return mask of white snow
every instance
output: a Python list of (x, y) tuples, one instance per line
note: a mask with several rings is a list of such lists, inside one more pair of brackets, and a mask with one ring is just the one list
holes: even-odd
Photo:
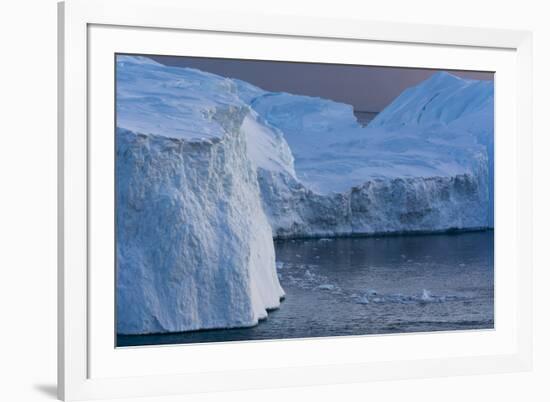
[(237, 86), (232, 80), (190, 68), (167, 67), (145, 57), (117, 56), (117, 106), (117, 126), (138, 133), (177, 138), (193, 139), (199, 141), (221, 136), (219, 123), (214, 117), (220, 109), (247, 108), (246, 104), (240, 100), (236, 92)]
[(486, 152), (487, 141), (492, 138), (492, 82), (464, 80), (446, 73), (438, 73), (422, 84), (406, 91), (372, 121), (368, 128), (361, 127), (356, 120), (351, 106), (323, 99), (282, 93), (273, 94), (269, 93), (252, 99), (251, 106), (268, 122), (282, 131), (295, 159), (296, 172), (301, 182), (309, 188), (321, 194), (332, 192), (343, 192), (372, 178), (391, 178), (444, 176), (471, 173), (479, 154)]

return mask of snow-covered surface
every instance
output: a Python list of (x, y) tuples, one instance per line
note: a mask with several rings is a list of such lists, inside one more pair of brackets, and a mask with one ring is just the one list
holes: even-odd
[(487, 141), (492, 140), (493, 124), (492, 114), (493, 108), (492, 82), (463, 80), (447, 73), (437, 73), (430, 79), (421, 84), (406, 91), (372, 121), (367, 128), (360, 126), (355, 117), (351, 106), (323, 99), (280, 93), (266, 93), (251, 100), (251, 106), (268, 122), (282, 131), (295, 159), (295, 167), (298, 178), (307, 187), (320, 194), (345, 191), (370, 179), (379, 178), (403, 178), (447, 176), (472, 173), (479, 158), (487, 152)]
[(458, 229), (489, 228), (493, 226), (493, 82), (466, 80), (441, 71), (417, 86), (408, 89), (383, 111), (365, 129), (357, 122), (351, 106), (324, 99), (281, 93), (267, 93), (259, 90), (254, 98), (249, 87), (246, 93), (251, 106), (267, 123), (283, 132), (294, 159), (295, 177), (272, 169), (259, 169), (259, 178), (264, 204), (276, 236), (285, 237), (359, 234), (386, 232), (435, 231)]
[[(223, 78), (213, 82), (195, 71), (178, 75), (156, 64), (150, 64), (141, 59), (125, 58), (118, 67), (118, 108), (119, 116), (116, 138), (117, 214), (117, 331), (121, 334), (171, 332), (210, 328), (251, 326), (267, 316), (267, 309), (278, 307), (283, 291), (276, 276), (274, 249), (271, 229), (262, 208), (255, 169), (246, 156), (246, 137), (241, 127), (250, 110), (237, 101), (231, 102), (231, 85), (225, 86)], [(173, 86), (175, 80), (190, 84), (182, 87)], [(208, 98), (209, 91), (199, 89), (206, 88), (218, 94)]]
[(200, 141), (223, 135), (219, 124), (213, 116), (221, 109), (238, 108), (247, 107), (236, 94), (237, 86), (233, 80), (193, 69), (184, 69), (164, 66), (146, 57), (117, 56), (117, 126), (137, 133), (150, 134), (172, 138), (182, 138)]
[(267, 92), (248, 83), (187, 68), (166, 67), (146, 58), (121, 56), (117, 65), (117, 173), (118, 333), (142, 333), (253, 325), (267, 314), (266, 309), (277, 307), (283, 292), (277, 282), (272, 237), (321, 236), (394, 232), (435, 231), (492, 227), (493, 125), (493, 83), (467, 80), (439, 72), (426, 81), (406, 91), (364, 128), (357, 121), (350, 105), (299, 95)]

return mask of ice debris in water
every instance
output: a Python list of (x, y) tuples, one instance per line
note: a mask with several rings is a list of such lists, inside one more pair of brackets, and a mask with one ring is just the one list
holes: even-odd
[(421, 300), (425, 302), (433, 301), (434, 299), (434, 298), (428, 290), (424, 289), (423, 289), (422, 293)]
[(422, 304), (429, 303), (439, 303), (458, 300), (466, 300), (468, 297), (455, 295), (439, 296), (433, 295), (428, 289), (423, 289), (421, 293), (418, 295), (388, 294), (380, 294), (373, 290), (368, 290), (364, 295), (359, 295), (355, 293), (350, 296), (357, 304), (382, 303), (397, 303), (401, 304), (422, 303)]
[(360, 304), (369, 304), (369, 300), (367, 296), (360, 296), (362, 297), (357, 297), (357, 303)]

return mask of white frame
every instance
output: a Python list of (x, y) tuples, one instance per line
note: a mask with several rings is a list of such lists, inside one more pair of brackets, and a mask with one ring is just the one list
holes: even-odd
[[(60, 398), (67, 400), (130, 396), (147, 396), (193, 392), (281, 386), (306, 385), (374, 380), (527, 370), (531, 367), (531, 228), (532, 224), (531, 155), (531, 34), (527, 32), (374, 22), (330, 20), (275, 16), (233, 14), (214, 15), (186, 9), (176, 0), (137, 1), (127, 0), (72, 0), (59, 4), (59, 295), (59, 358), (58, 388)], [(465, 353), (444, 359), (425, 356), (410, 360), (338, 362), (331, 364), (317, 362), (304, 366), (283, 367), (277, 366), (245, 369), (145, 376), (134, 373), (103, 376), (90, 376), (90, 333), (88, 236), (89, 134), (88, 108), (91, 103), (88, 90), (90, 39), (89, 30), (91, 25), (161, 28), (197, 32), (262, 34), (271, 37), (319, 38), (380, 43), (422, 44), (479, 48), (507, 49), (515, 53), (515, 64), (509, 67), (515, 82), (515, 130), (511, 131), (516, 148), (513, 187), (516, 193), (513, 215), (515, 232), (513, 247), (518, 257), (518, 264), (514, 267), (517, 284), (516, 324), (513, 328), (514, 347), (512, 352), (469, 355)], [(351, 339), (351, 342), (364, 341), (365, 337)], [(302, 347), (314, 341), (301, 341)], [(256, 343), (255, 350), (266, 344)], [(329, 342), (344, 342), (334, 338)]]
[[(90, 217), (88, 229), (88, 301), (90, 308), (88, 323), (89, 354), (88, 369), (89, 378), (178, 374), (215, 370), (229, 370), (377, 362), (429, 358), (440, 359), (465, 355), (508, 353), (514, 344), (517, 324), (513, 312), (516, 308), (515, 271), (508, 262), (515, 261), (516, 228), (510, 212), (515, 210), (515, 138), (514, 134), (515, 100), (514, 72), (515, 54), (511, 51), (482, 48), (438, 46), (378, 42), (291, 38), (278, 36), (234, 35), (177, 30), (163, 30), (96, 25), (90, 25), (88, 29), (88, 129), (88, 213)], [(339, 63), (443, 68), (451, 66), (458, 69), (495, 71), (494, 86), (498, 95), (495, 104), (496, 144), (496, 161), (508, 161), (503, 165), (497, 163), (498, 173), (495, 178), (495, 192), (499, 201), (495, 213), (495, 219), (498, 229), (495, 234), (495, 330), (434, 332), (424, 332), (415, 336), (373, 336), (366, 342), (363, 336), (330, 337), (274, 342), (232, 342), (230, 346), (211, 344), (140, 348), (133, 350), (113, 348), (115, 288), (113, 271), (114, 251), (114, 165), (112, 132), (115, 122), (113, 58), (120, 51), (142, 54), (158, 53), (173, 55), (209, 56)]]

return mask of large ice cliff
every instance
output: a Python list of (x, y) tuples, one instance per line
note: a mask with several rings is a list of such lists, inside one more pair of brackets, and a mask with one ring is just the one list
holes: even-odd
[(277, 279), (271, 229), (262, 208), (256, 173), (247, 156), (246, 134), (242, 129), (243, 122), (253, 123), (250, 110), (235, 94), (235, 85), (229, 80), (193, 71), (166, 68), (147, 59), (119, 56), (117, 66), (116, 197), (117, 279), (117, 333), (124, 334), (174, 332), (200, 329), (251, 326), (266, 317), (268, 309), (278, 307), (283, 291)]

